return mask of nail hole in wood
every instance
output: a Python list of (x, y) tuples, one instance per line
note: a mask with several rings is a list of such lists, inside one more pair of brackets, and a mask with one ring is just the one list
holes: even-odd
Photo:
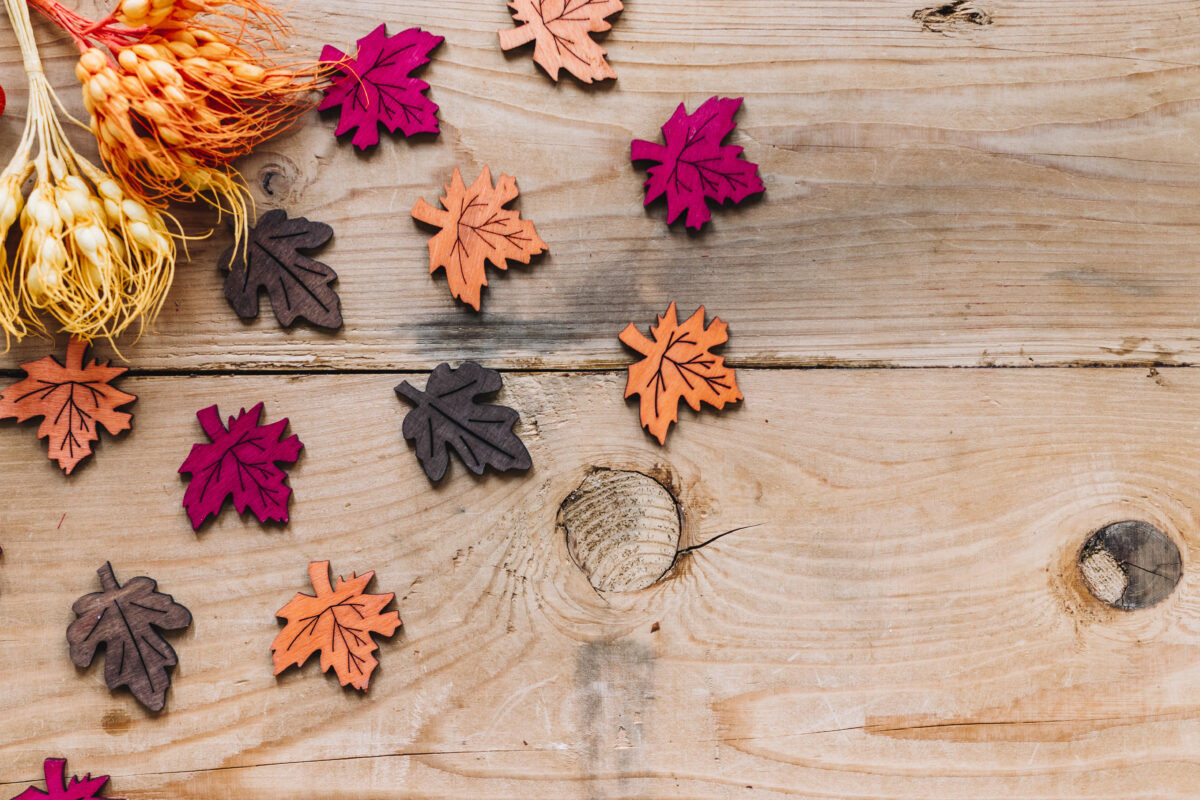
[(1113, 523), (1098, 530), (1084, 544), (1078, 557), (1079, 568), (1086, 586), (1096, 598), (1113, 607), (1123, 610), (1133, 610), (1150, 607), (1160, 602), (1173, 592), (1182, 575), (1182, 561), (1179, 549), (1172, 539), (1152, 525), (1143, 521), (1132, 520)]
[(672, 494), (658, 481), (640, 472), (595, 468), (560, 505), (558, 523), (565, 532), (568, 550), (571, 558), (597, 590), (619, 592), (640, 590), (652, 585), (668, 571), (676, 558), (681, 532), (681, 511)]

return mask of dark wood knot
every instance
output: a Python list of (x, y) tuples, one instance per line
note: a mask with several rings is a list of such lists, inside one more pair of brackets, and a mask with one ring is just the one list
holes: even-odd
[(1182, 561), (1180, 552), (1173, 540), (1151, 524), (1136, 519), (1109, 524), (1096, 532), (1083, 544), (1077, 561), (1085, 584), (1096, 598), (1113, 607), (1123, 610), (1133, 610), (1150, 607), (1162, 601), (1172, 593), (1182, 577)]

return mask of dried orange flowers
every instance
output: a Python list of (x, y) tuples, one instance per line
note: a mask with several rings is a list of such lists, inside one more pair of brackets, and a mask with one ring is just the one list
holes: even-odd
[[(204, 201), (232, 218), (239, 243), (247, 231), (249, 194), (232, 161), (287, 127), (314, 104), (319, 73), (330, 66), (279, 66), (269, 60), (261, 47), (286, 30), (280, 14), (257, 0), (123, 0), (98, 23), (80, 16), (53, 0), (28, 0), (29, 4), (66, 31), (81, 50), (76, 72), (106, 172), (81, 157), (66, 140), (56, 112), (62, 105), (43, 76), (25, 0), (4, 0), (19, 40), (30, 84), (30, 110), (24, 135), (7, 169), (0, 176), (0, 235), (20, 217), (22, 234), (11, 263), (0, 261), (0, 325), (7, 338), (45, 329), (38, 312), (48, 313), (67, 331), (88, 340), (98, 336), (114, 338), (136, 321), (153, 320), (173, 277), (177, 233), (164, 209), (170, 201)], [(27, 199), (22, 197), (21, 184), (36, 172), (36, 182)]]
[(135, 44), (110, 41), (92, 42), (84, 49), (87, 33), (79, 33), (82, 51), (76, 70), (103, 160), (129, 188), (151, 203), (203, 200), (232, 215), (239, 235), (245, 231), (247, 199), (242, 181), (230, 162), (285, 128), (314, 104), (309, 99), (319, 70), (316, 65), (294, 68), (273, 65), (257, 47), (242, 41), (252, 31), (267, 39), (281, 31), (282, 20), (272, 9), (253, 0), (232, 0), (231, 4), (244, 10), (238, 36), (226, 35), (220, 25), (207, 26), (196, 18), (203, 11), (219, 21), (228, 19), (219, 4), (202, 0), (122, 0), (114, 12), (114, 19), (144, 32)]

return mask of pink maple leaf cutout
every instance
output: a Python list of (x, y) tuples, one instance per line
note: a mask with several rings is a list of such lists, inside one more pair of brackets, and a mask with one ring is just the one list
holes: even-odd
[(249, 507), (260, 521), (275, 520), (285, 523), (288, 519), (288, 501), (292, 490), (284, 482), (288, 476), (275, 462), (294, 463), (303, 445), (295, 435), (279, 440), (289, 422), (287, 418), (259, 427), (264, 405), (261, 401), (248, 413), (242, 408), (238, 416), (229, 418), (228, 429), (223, 425), (216, 405), (200, 410), (196, 415), (211, 443), (196, 443), (178, 473), (190, 473), (191, 477), (183, 501), (194, 530), (198, 531), (208, 516), (217, 516), (226, 498), (231, 496), (239, 515)]
[(378, 124), (382, 123), (393, 133), (399, 128), (406, 137), (421, 132), (440, 132), (436, 114), (438, 106), (422, 93), (430, 88), (428, 83), (408, 75), (416, 68), (429, 62), (428, 53), (445, 39), (413, 27), (389, 37), (384, 23), (367, 35), (357, 41), (357, 53), (352, 57), (329, 45), (324, 46), (320, 58), (321, 62), (334, 63), (341, 74), (335, 77), (318, 109), (323, 110), (341, 106), (341, 115), (334, 135), (339, 136), (357, 128), (351, 142), (362, 150), (379, 142)]
[(65, 759), (51, 759), (44, 760), (43, 768), (46, 782), (46, 792), (31, 786), (11, 800), (38, 800), (43, 797), (52, 800), (99, 800), (98, 794), (108, 780), (108, 776), (93, 778), (86, 774), (83, 779), (71, 778), (68, 783), (65, 777)]
[(698, 229), (711, 218), (706, 198), (722, 203), (731, 200), (736, 203), (765, 188), (758, 174), (758, 165), (743, 158), (741, 146), (721, 145), (722, 140), (737, 126), (733, 118), (743, 102), (742, 98), (711, 97), (694, 114), (688, 115), (682, 103), (662, 128), (665, 145), (642, 140), (633, 140), (631, 150), (631, 161), (655, 161), (660, 163), (649, 168), (644, 205), (648, 206), (665, 193), (668, 205), (668, 224), (673, 223), (686, 208), (686, 226)]

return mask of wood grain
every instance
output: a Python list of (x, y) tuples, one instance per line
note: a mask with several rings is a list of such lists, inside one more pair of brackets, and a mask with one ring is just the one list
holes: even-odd
[[(947, 5), (893, 0), (633, 0), (599, 40), (620, 81), (551, 83), (525, 51), (501, 52), (495, 34), (513, 21), (499, 0), (298, 2), (293, 56), (312, 57), (326, 42), (345, 48), (376, 26), (421, 27), (447, 39), (423, 72), (443, 124), (439, 137), (387, 138), (366, 155), (332, 136), (337, 114), (316, 115), (242, 164), (260, 213), (276, 208), (329, 223), (338, 233), (320, 257), (336, 266), (345, 327), (336, 333), (233, 318), (222, 295), (224, 231), (193, 244), (155, 332), (121, 350), (135, 368), (121, 386), (138, 395), (136, 428), (64, 478), (26, 430), (0, 423), (0, 798), (39, 780), (46, 755), (112, 774), (108, 793), (133, 800), (448, 798), (583, 800), (607, 798), (894, 800), (1194, 799), (1200, 776), (1196, 697), (1200, 610), (1193, 566), (1200, 505), (1200, 370), (1163, 367), (1200, 363), (1198, 7), (1189, 1), (998, 0)], [(73, 668), (62, 636), (75, 598), (94, 588), (93, 570), (116, 554), (193, 610), (193, 626), (171, 639), (180, 656), (164, 714), (148, 715), (130, 695), (108, 693), (99, 672)], [(288, 475), (297, 498), (286, 527), (224, 513), (197, 537), (180, 505), (186, 484), (176, 472), (195, 438), (195, 408), (250, 406), (303, 432), (306, 447)], [(713, 95), (747, 98), (730, 141), (761, 167), (765, 196), (716, 215), (700, 236), (662, 223), (662, 208), (641, 209), (643, 175), (628, 162), (631, 139), (652, 137), (681, 102), (692, 108)], [(531, 265), (495, 275), (478, 314), (455, 302), (428, 269), (428, 234), (408, 214), (458, 167), (475, 175), (485, 166), (520, 177), (518, 209), (552, 248)], [(314, 663), (273, 676), (274, 613), (295, 593), (301, 564), (328, 559), (341, 570), (373, 568), (406, 624), (380, 647), (368, 695), (343, 689)], [(502, 397), (534, 462), (529, 473), (474, 476), (459, 462), (432, 488), (400, 431), (407, 409), (392, 389), (446, 361), (506, 370)], [(733, 337), (722, 349), (747, 399), (719, 414), (688, 411), (664, 448), (640, 431), (637, 405), (622, 398), (630, 356), (616, 337), (631, 319), (646, 324), (672, 301), (728, 321)], [(1094, 532), (1117, 520), (1145, 520), (1173, 539), (1183, 559), (1180, 584), (1154, 607), (1124, 613), (1091, 596), (1078, 570), (1082, 545)], [(620, 527), (628, 498), (584, 526), (592, 533), (617, 525), (633, 553), (596, 539), (569, 547), (563, 505), (599, 469), (643, 474), (679, 501), (680, 530), (639, 519)], [(16, 140), (26, 100), (15, 41), (0, 29), (0, 81), (9, 97), (0, 143)], [(49, 76), (78, 114), (71, 45), (38, 26)], [(31, 340), (0, 356), (2, 372), (55, 349)], [(967, 367), (1094, 364), (1126, 369), (950, 369)], [(183, 211), (192, 231), (213, 225), (202, 213)], [(102, 0), (79, 0), (96, 17)]]
[[(734, 365), (855, 364), (941, 365), (1196, 362), (1200, 359), (1197, 197), (1200, 193), (1200, 70), (1195, 55), (1200, 9), (1188, 0), (1135, 4), (1106, 0), (998, 0), (987, 5), (992, 25), (957, 25), (936, 33), (911, 16), (929, 2), (804, 0), (644, 0), (629, 4), (602, 42), (621, 79), (589, 87), (570, 79), (553, 86), (525, 52), (501, 53), (495, 31), (512, 25), (505, 3), (461, 0), (436, 4), (355, 0), (331, 15), (323, 2), (300, 0), (289, 11), (296, 23), (295, 54), (312, 55), (327, 41), (346, 47), (384, 20), (396, 31), (415, 24), (447, 38), (423, 73), (444, 124), (440, 137), (384, 142), (367, 156), (334, 139), (335, 116), (309, 115), (300, 129), (243, 162), (260, 210), (279, 207), (332, 224), (339, 237), (322, 255), (338, 269), (346, 329), (336, 340), (318, 330), (277, 331), (274, 321), (233, 322), (222, 298), (216, 260), (229, 241), (223, 232), (193, 247), (154, 334), (122, 352), (145, 369), (430, 368), (452, 356), (495, 367), (616, 368), (627, 362), (615, 336), (630, 319), (649, 319), (673, 299), (688, 308), (706, 304), (736, 330), (727, 354)], [(425, 267), (427, 234), (405, 213), (458, 166), (471, 173), (485, 165), (520, 178), (519, 208), (553, 249), (534, 267), (493, 279), (479, 316), (455, 305)], [(723, 211), (701, 236), (663, 227), (661, 208), (640, 208), (643, 176), (627, 160), (632, 138), (652, 138), (680, 101), (694, 106), (714, 94), (747, 98), (731, 140), (759, 165), (767, 188), (763, 201)], [(15, 42), (0, 29), (0, 77), (11, 102), (0, 122), (0, 141), (15, 141), (26, 103)], [(50, 76), (72, 110), (82, 107), (71, 73), (70, 46), (39, 25)], [(49, 349), (34, 341), (0, 359), (7, 368)]]
[[(1200, 376), (1191, 370), (944, 370), (746, 370), (740, 378), (747, 401), (722, 415), (691, 414), (664, 449), (637, 433), (637, 408), (621, 399), (624, 375), (509, 375), (504, 386), (536, 465), (526, 477), (474, 477), (458, 464), (434, 491), (398, 432), (404, 410), (391, 388), (408, 374), (130, 378), (140, 416), (117, 458), (100, 458), (64, 479), (21, 431), (1, 426), (0, 482), (13, 500), (0, 505), (0, 644), (6, 669), (0, 670), (0, 791), (37, 778), (47, 752), (112, 773), (111, 794), (135, 799), (274, 798), (287, 785), (289, 797), (658, 798), (1130, 798), (1191, 798), (1197, 781), (1195, 668), (1200, 626), (1195, 573), (1200, 431), (1193, 421)], [(165, 714), (149, 718), (129, 696), (108, 694), (96, 673), (80, 674), (67, 662), (62, 634), (73, 598), (93, 586), (94, 574), (65, 565), (102, 562), (118, 551), (193, 611), (194, 625), (173, 640), (180, 657)], [(264, 531), (256, 522), (225, 514), (197, 538), (178, 503), (184, 486), (173, 471), (191, 443), (192, 409), (212, 401), (234, 408), (259, 397), (305, 433), (305, 453), (290, 475), (298, 501), (288, 527)], [(597, 594), (573, 562), (554, 523), (558, 506), (595, 466), (645, 472), (673, 491), (682, 506), (681, 554), (664, 579), (644, 591)], [(381, 646), (368, 698), (344, 690), (312, 665), (273, 678), (269, 645), (280, 629), (273, 612), (296, 591), (298, 564), (317, 559), (376, 568), (378, 585), (395, 594), (404, 629)], [(1105, 523), (1143, 518), (1179, 543), (1185, 568), (1177, 591), (1153, 608), (1125, 614), (1090, 598), (1074, 566), (1082, 542)]]

